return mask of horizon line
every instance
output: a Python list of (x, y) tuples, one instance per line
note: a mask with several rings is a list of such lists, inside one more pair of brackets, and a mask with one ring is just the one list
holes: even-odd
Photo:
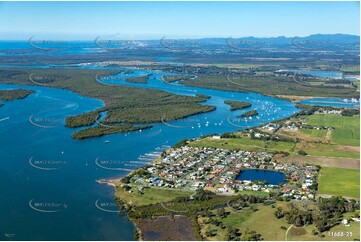
[[(316, 35), (345, 35), (359, 37), (361, 36), (358, 34), (336, 33), (317, 33), (301, 36), (288, 36), (284, 35), (270, 36), (254, 36), (256, 35), (250, 36), (231, 36), (233, 35), (227, 36), (207, 36), (203, 37), (199, 36), (187, 37), (186, 35), (177, 37), (173, 35), (167, 38), (167, 36), (163, 35), (157, 34), (157, 37), (148, 37), (150, 38), (144, 37), (135, 38), (125, 37), (121, 35), (125, 34), (118, 34), (114, 35), (108, 34), (98, 35), (94, 35), (94, 39), (89, 37), (83, 37), (71, 39), (66, 37), (72, 34), (49, 34), (52, 35), (42, 39), (43, 40), (50, 40), (55, 39), (59, 40), (62, 38), (66, 39), (68, 41), (93, 41), (99, 37), (107, 37), (111, 39), (110, 37), (119, 35), (123, 37), (117, 39), (119, 40), (147, 41), (158, 40), (162, 38), (173, 39), (193, 39), (197, 40), (208, 39), (224, 39), (231, 38), (235, 39), (248, 38), (260, 38), (264, 39), (283, 38), (303, 38), (310, 37)], [(0, 41), (28, 41), (32, 38), (43, 35), (45, 34), (40, 34), (38, 35), (30, 35), (29, 38), (20, 38), (16, 39), (14, 38), (4, 39), (0, 38)], [(143, 35), (141, 34), (129, 34), (132, 35)], [(145, 35), (151, 35), (150, 33)], [(58, 36), (60, 35), (63, 37)]]

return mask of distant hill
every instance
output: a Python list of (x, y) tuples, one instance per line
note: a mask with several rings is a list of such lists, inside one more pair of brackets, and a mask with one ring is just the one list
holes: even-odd
[[(283, 36), (275, 37), (252, 37), (254, 36), (237, 38), (232, 37), (231, 40), (257, 42), (263, 42), (267, 44), (280, 44), (278, 45), (289, 44), (293, 39), (302, 40), (313, 40), (322, 41), (330, 43), (348, 44), (355, 43), (360, 43), (360, 36), (355, 35), (343, 34), (315, 34), (310, 36), (300, 37), (287, 37)], [(203, 38), (198, 40), (207, 43), (223, 43), (228, 38)]]

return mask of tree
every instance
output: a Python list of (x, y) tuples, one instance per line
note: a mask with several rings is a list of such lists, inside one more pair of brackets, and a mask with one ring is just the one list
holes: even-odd
[(283, 211), (281, 207), (277, 207), (275, 213), (274, 211), (274, 215), (275, 215), (277, 219), (279, 219), (283, 217), (284, 217), (284, 215)]
[(222, 217), (223, 217), (225, 213), (225, 209), (223, 208), (219, 208), (221, 209), (217, 209), (217, 216)]
[(299, 149), (298, 154), (303, 156), (307, 155), (307, 154), (304, 150), (300, 150)]

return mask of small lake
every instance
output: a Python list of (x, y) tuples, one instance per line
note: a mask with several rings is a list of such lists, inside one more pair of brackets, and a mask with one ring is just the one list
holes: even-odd
[(326, 71), (308, 70), (279, 70), (279, 72), (290, 72), (298, 74), (308, 75), (323, 78), (340, 79), (342, 79), (343, 75), (343, 73), (338, 71)]
[(285, 174), (280, 172), (267, 170), (253, 169), (246, 169), (248, 170), (243, 170), (236, 178), (236, 180), (245, 180), (256, 181), (254, 180), (262, 181), (266, 180), (269, 184), (276, 185), (277, 185), (285, 181)]

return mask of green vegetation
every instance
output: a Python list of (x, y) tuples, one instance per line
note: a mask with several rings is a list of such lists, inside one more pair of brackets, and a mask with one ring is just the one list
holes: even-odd
[(67, 117), (66, 118), (66, 126), (69, 127), (73, 128), (78, 127), (94, 125), (95, 121), (99, 119), (100, 115), (98, 112), (92, 111), (94, 112), (90, 112), (75, 116)]
[(360, 118), (356, 116), (350, 117), (346, 116), (330, 115), (313, 115), (309, 116), (301, 116), (307, 119), (309, 125), (318, 126), (333, 127), (336, 129), (329, 132), (332, 132), (331, 137), (331, 141), (336, 144), (342, 145), (359, 146), (360, 144)]
[[(344, 98), (351, 97), (358, 98), (359, 96), (357, 89), (348, 83), (342, 84), (331, 84), (331, 86), (323, 85), (302, 85), (294, 81), (293, 76), (276, 76), (272, 75), (266, 76), (256, 76), (234, 77), (231, 74), (227, 79), (227, 75), (221, 76), (198, 75), (198, 78), (191, 80), (191, 79), (181, 82), (186, 85), (212, 89), (239, 92), (253, 92), (260, 93), (264, 95), (274, 96), (277, 95), (300, 96), (327, 97), (339, 97)], [(310, 81), (316, 79), (310, 77)]]
[(195, 147), (209, 147), (226, 149), (231, 150), (237, 150), (237, 149), (241, 150), (250, 151), (282, 151), (293, 152), (294, 143), (288, 142), (275, 141), (271, 141), (252, 139), (248, 137), (240, 135), (236, 138), (227, 138), (217, 139), (207, 138), (199, 139), (193, 142), (190, 142), (189, 145)]
[(300, 129), (300, 133), (301, 132), (305, 134), (307, 134), (313, 137), (322, 138), (326, 136), (327, 130), (323, 130), (311, 129)]
[(341, 72), (351, 73), (353, 74), (357, 74), (357, 76), (360, 72), (360, 67), (359, 65), (355, 65), (353, 66), (342, 66), (340, 69)]
[(135, 127), (131, 128), (125, 124), (129, 125), (161, 122), (162, 117), (166, 121), (179, 119), (193, 115), (214, 110), (214, 106), (203, 105), (200, 103), (206, 101), (208, 97), (204, 96), (184, 96), (172, 94), (162, 91), (140, 88), (112, 85), (105, 85), (97, 82), (96, 76), (98, 80), (102, 77), (116, 74), (116, 71), (77, 69), (60, 69), (25, 69), (20, 71), (12, 69), (0, 69), (1, 83), (25, 85), (35, 85), (35, 83), (29, 80), (30, 74), (40, 80), (56, 75), (64, 78), (53, 78), (51, 82), (47, 83), (47, 86), (57, 88), (63, 88), (77, 93), (81, 95), (99, 99), (105, 102), (105, 106), (92, 112), (83, 114), (67, 119), (67, 126), (72, 127), (77, 127), (89, 125), (93, 123), (93, 118), (98, 116), (96, 113), (105, 112), (108, 114), (101, 123), (107, 125), (122, 125), (113, 129), (101, 127), (97, 128), (90, 128), (78, 132), (73, 137), (80, 138), (95, 137), (111, 133), (126, 132), (132, 130), (144, 129), (144, 127)]
[(26, 97), (35, 92), (32, 90), (15, 89), (11, 90), (0, 90), (0, 100), (11, 101), (18, 99), (22, 99), (26, 98)]
[(143, 76), (140, 77), (128, 78), (125, 79), (126, 82), (128, 82), (142, 84), (146, 84), (147, 82), (148, 77), (149, 79), (150, 74)]
[[(116, 192), (116, 197), (130, 204), (137, 206), (141, 206), (153, 204), (157, 204), (163, 202), (167, 202), (172, 200), (177, 197), (184, 196), (190, 196), (193, 192), (189, 192), (172, 189), (152, 188), (148, 189), (144, 189), (143, 193), (139, 193), (136, 188), (133, 188), (129, 190), (122, 189), (121, 187), (117, 187)], [(129, 191), (133, 191), (130, 194)]]
[(105, 135), (113, 134), (117, 133), (134, 131), (139, 130), (147, 129), (153, 127), (151, 126), (133, 126), (129, 124), (125, 124), (123, 125), (113, 126), (109, 127), (105, 126), (99, 126), (93, 127), (78, 131), (72, 134), (72, 138), (81, 140), (84, 139), (88, 138), (99, 137)]
[(253, 110), (246, 112), (238, 116), (241, 117), (246, 117), (253, 116), (257, 116), (258, 114), (257, 110)]
[(360, 195), (360, 169), (351, 169), (328, 167), (322, 167), (321, 172), (319, 178), (319, 183), (318, 187), (320, 195), (321, 194), (335, 195), (351, 197), (359, 199)]
[(233, 110), (237, 110), (246, 108), (251, 107), (251, 104), (250, 103), (237, 101), (226, 100), (225, 102), (224, 100), (224, 103), (231, 106), (230, 110), (233, 111)]

